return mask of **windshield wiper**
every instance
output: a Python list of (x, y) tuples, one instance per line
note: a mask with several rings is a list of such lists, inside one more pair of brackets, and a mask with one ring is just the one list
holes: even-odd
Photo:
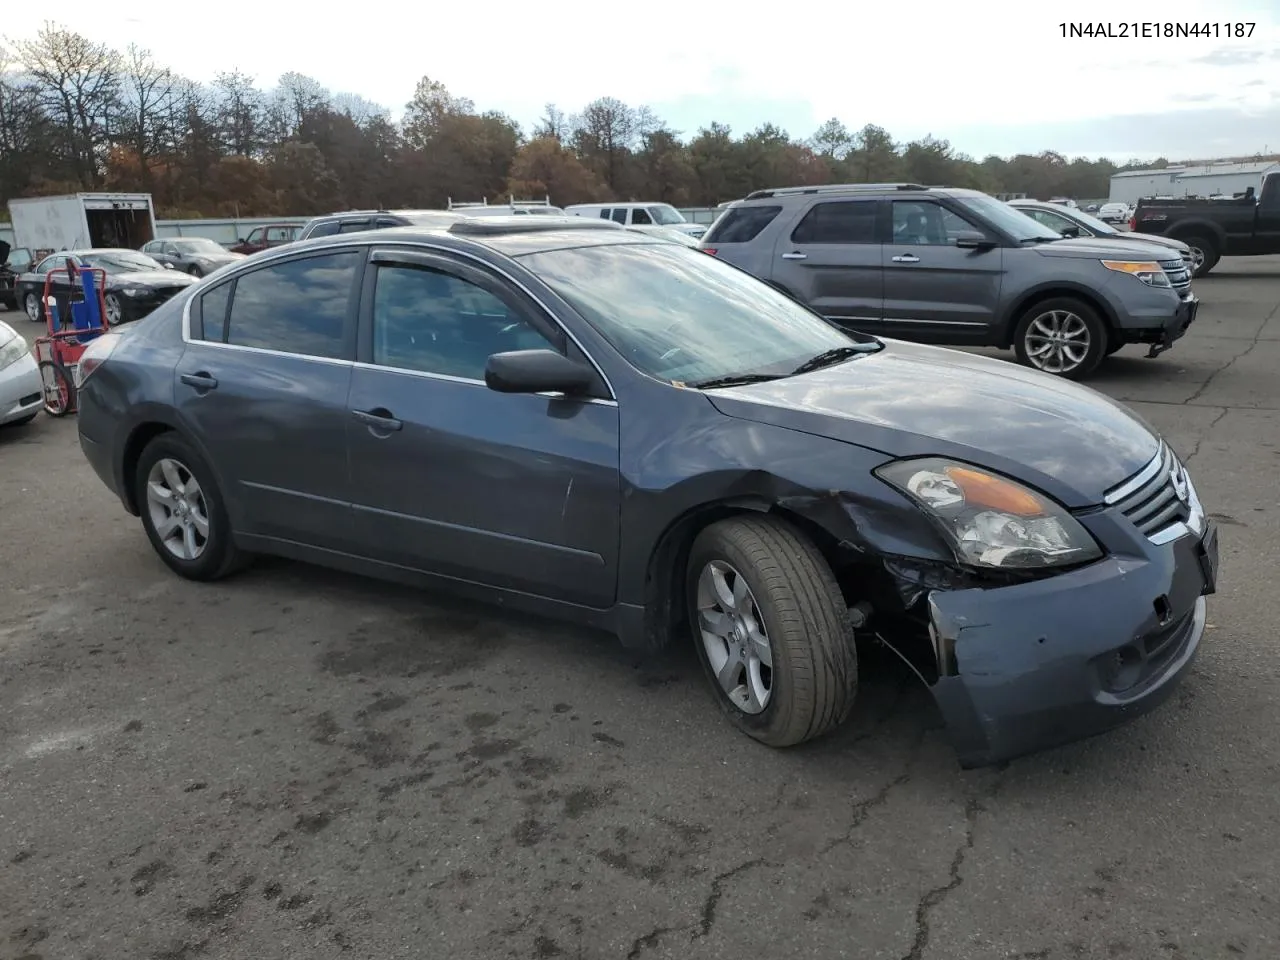
[(778, 374), (745, 373), (686, 383), (685, 386), (695, 389), (707, 389), (736, 386), (769, 381), (780, 379)]
[(791, 371), (791, 375), (799, 375), (832, 365), (859, 355), (877, 352), (883, 345), (877, 342), (859, 344), (855, 346), (847, 345), (834, 348), (821, 353), (809, 359)]

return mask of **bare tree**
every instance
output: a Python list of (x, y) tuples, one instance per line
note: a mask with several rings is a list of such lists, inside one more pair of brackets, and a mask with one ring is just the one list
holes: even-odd
[(347, 117), (358, 127), (365, 128), (376, 119), (389, 119), (389, 111), (385, 108), (356, 93), (341, 92), (334, 95), (332, 99), (332, 110)]
[(149, 50), (130, 45), (124, 58), (122, 74), (122, 106), (118, 133), (122, 141), (128, 144), (138, 166), (142, 184), (149, 191), (152, 185), (152, 159), (163, 152), (170, 141), (165, 126), (172, 117), (169, 107), (175, 91), (176, 79), (170, 70), (157, 64)]
[(535, 125), (533, 133), (534, 138), (550, 138), (563, 142), (568, 138), (571, 132), (570, 124), (566, 114), (553, 103), (548, 102), (544, 109), (544, 115)]
[(215, 79), (217, 103), (216, 117), (219, 131), (228, 151), (234, 155), (245, 157), (256, 156), (262, 149), (262, 137), (263, 99), (252, 78), (238, 70), (218, 74)]
[(18, 60), (36, 88), (41, 108), (58, 123), (63, 150), (73, 172), (85, 187), (97, 187), (101, 182), (106, 150), (111, 136), (110, 121), (117, 108), (120, 85), (120, 55), (107, 46), (93, 42), (77, 33), (46, 22), (33, 40), (20, 41), (14, 45)]

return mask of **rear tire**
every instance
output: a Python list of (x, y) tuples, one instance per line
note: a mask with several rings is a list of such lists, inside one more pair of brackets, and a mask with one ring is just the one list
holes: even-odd
[(39, 296), (33, 292), (27, 292), (23, 299), (23, 308), (30, 322), (35, 323), (43, 322), (45, 318), (44, 310)]
[(1015, 329), (1013, 343), (1018, 362), (1051, 375), (1071, 380), (1081, 380), (1093, 373), (1104, 358), (1111, 337), (1103, 322), (1088, 304), (1074, 297), (1054, 297), (1035, 304), (1024, 312)]
[(157, 554), (168, 567), (180, 576), (193, 581), (214, 581), (235, 572), (247, 563), (247, 556), (236, 547), (222, 497), (211, 469), (191, 444), (175, 432), (160, 434), (149, 442), (140, 456), (133, 480), (136, 501), (146, 534)]
[(1192, 249), (1192, 279), (1205, 277), (1220, 261), (1221, 255), (1212, 239), (1198, 235), (1180, 238)]
[(858, 674), (854, 634), (840, 587), (819, 550), (791, 526), (769, 516), (740, 516), (717, 522), (701, 532), (691, 548), (686, 580), (687, 608), (696, 649), (720, 707), (738, 728), (756, 740), (776, 748), (795, 745), (830, 732), (846, 719), (855, 700)]

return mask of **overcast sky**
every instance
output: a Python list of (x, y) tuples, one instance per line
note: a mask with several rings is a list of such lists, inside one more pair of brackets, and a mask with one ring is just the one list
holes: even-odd
[[(121, 49), (132, 40), (190, 78), (207, 82), (219, 71), (240, 68), (268, 86), (290, 69), (314, 77), (333, 91), (356, 92), (399, 113), (423, 73), (484, 108), (505, 111), (529, 130), (549, 100), (571, 113), (599, 95), (647, 105), (686, 136), (716, 119), (743, 133), (767, 121), (805, 138), (825, 119), (836, 116), (852, 128), (876, 122), (901, 141), (932, 134), (975, 156), (1054, 149), (1070, 155), (1179, 158), (1280, 151), (1280, 0), (1166, 0), (1156, 5), (1119, 4), (1093, 0), (1048, 4), (994, 0), (925, 4), (811, 3), (796, 7), (658, 0), (635, 4), (552, 0), (458, 4), (385, 0), (368, 6), (263, 0), (255, 4), (207, 7), (191, 15), (172, 5), (116, 6), (66, 0), (55, 5), (9, 4), (0, 30), (10, 39), (33, 35), (47, 16)], [(1105, 23), (1135, 10), (1162, 23), (1255, 21), (1252, 38), (1063, 39), (1060, 22), (1067, 18)]]

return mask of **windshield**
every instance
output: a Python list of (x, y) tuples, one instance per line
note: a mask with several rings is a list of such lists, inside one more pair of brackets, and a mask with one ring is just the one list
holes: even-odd
[(955, 199), (964, 207), (976, 213), (1019, 242), (1039, 239), (1046, 240), (1062, 240), (1062, 234), (1043, 225), (1029, 216), (1003, 202), (988, 196), (962, 196)]
[(164, 271), (163, 267), (159, 262), (148, 256), (140, 253), (127, 251), (98, 251), (78, 257), (84, 266), (99, 268), (110, 274), (114, 274), (145, 271)]
[(1120, 233), (1116, 228), (1081, 210), (1073, 209), (1069, 218), (1086, 227), (1095, 234), (1102, 235), (1112, 235)]
[(520, 259), (596, 328), (636, 369), (655, 378), (682, 384), (750, 375), (784, 376), (817, 354), (858, 343), (814, 314), (755, 278), (698, 250), (666, 243), (650, 244), (613, 244), (565, 249), (526, 255)]
[(171, 241), (175, 247), (182, 252), (214, 254), (222, 254), (226, 252), (218, 243), (206, 238), (192, 238)]
[(683, 224), (687, 222), (680, 212), (670, 205), (662, 204), (646, 208), (656, 225), (665, 225)]

